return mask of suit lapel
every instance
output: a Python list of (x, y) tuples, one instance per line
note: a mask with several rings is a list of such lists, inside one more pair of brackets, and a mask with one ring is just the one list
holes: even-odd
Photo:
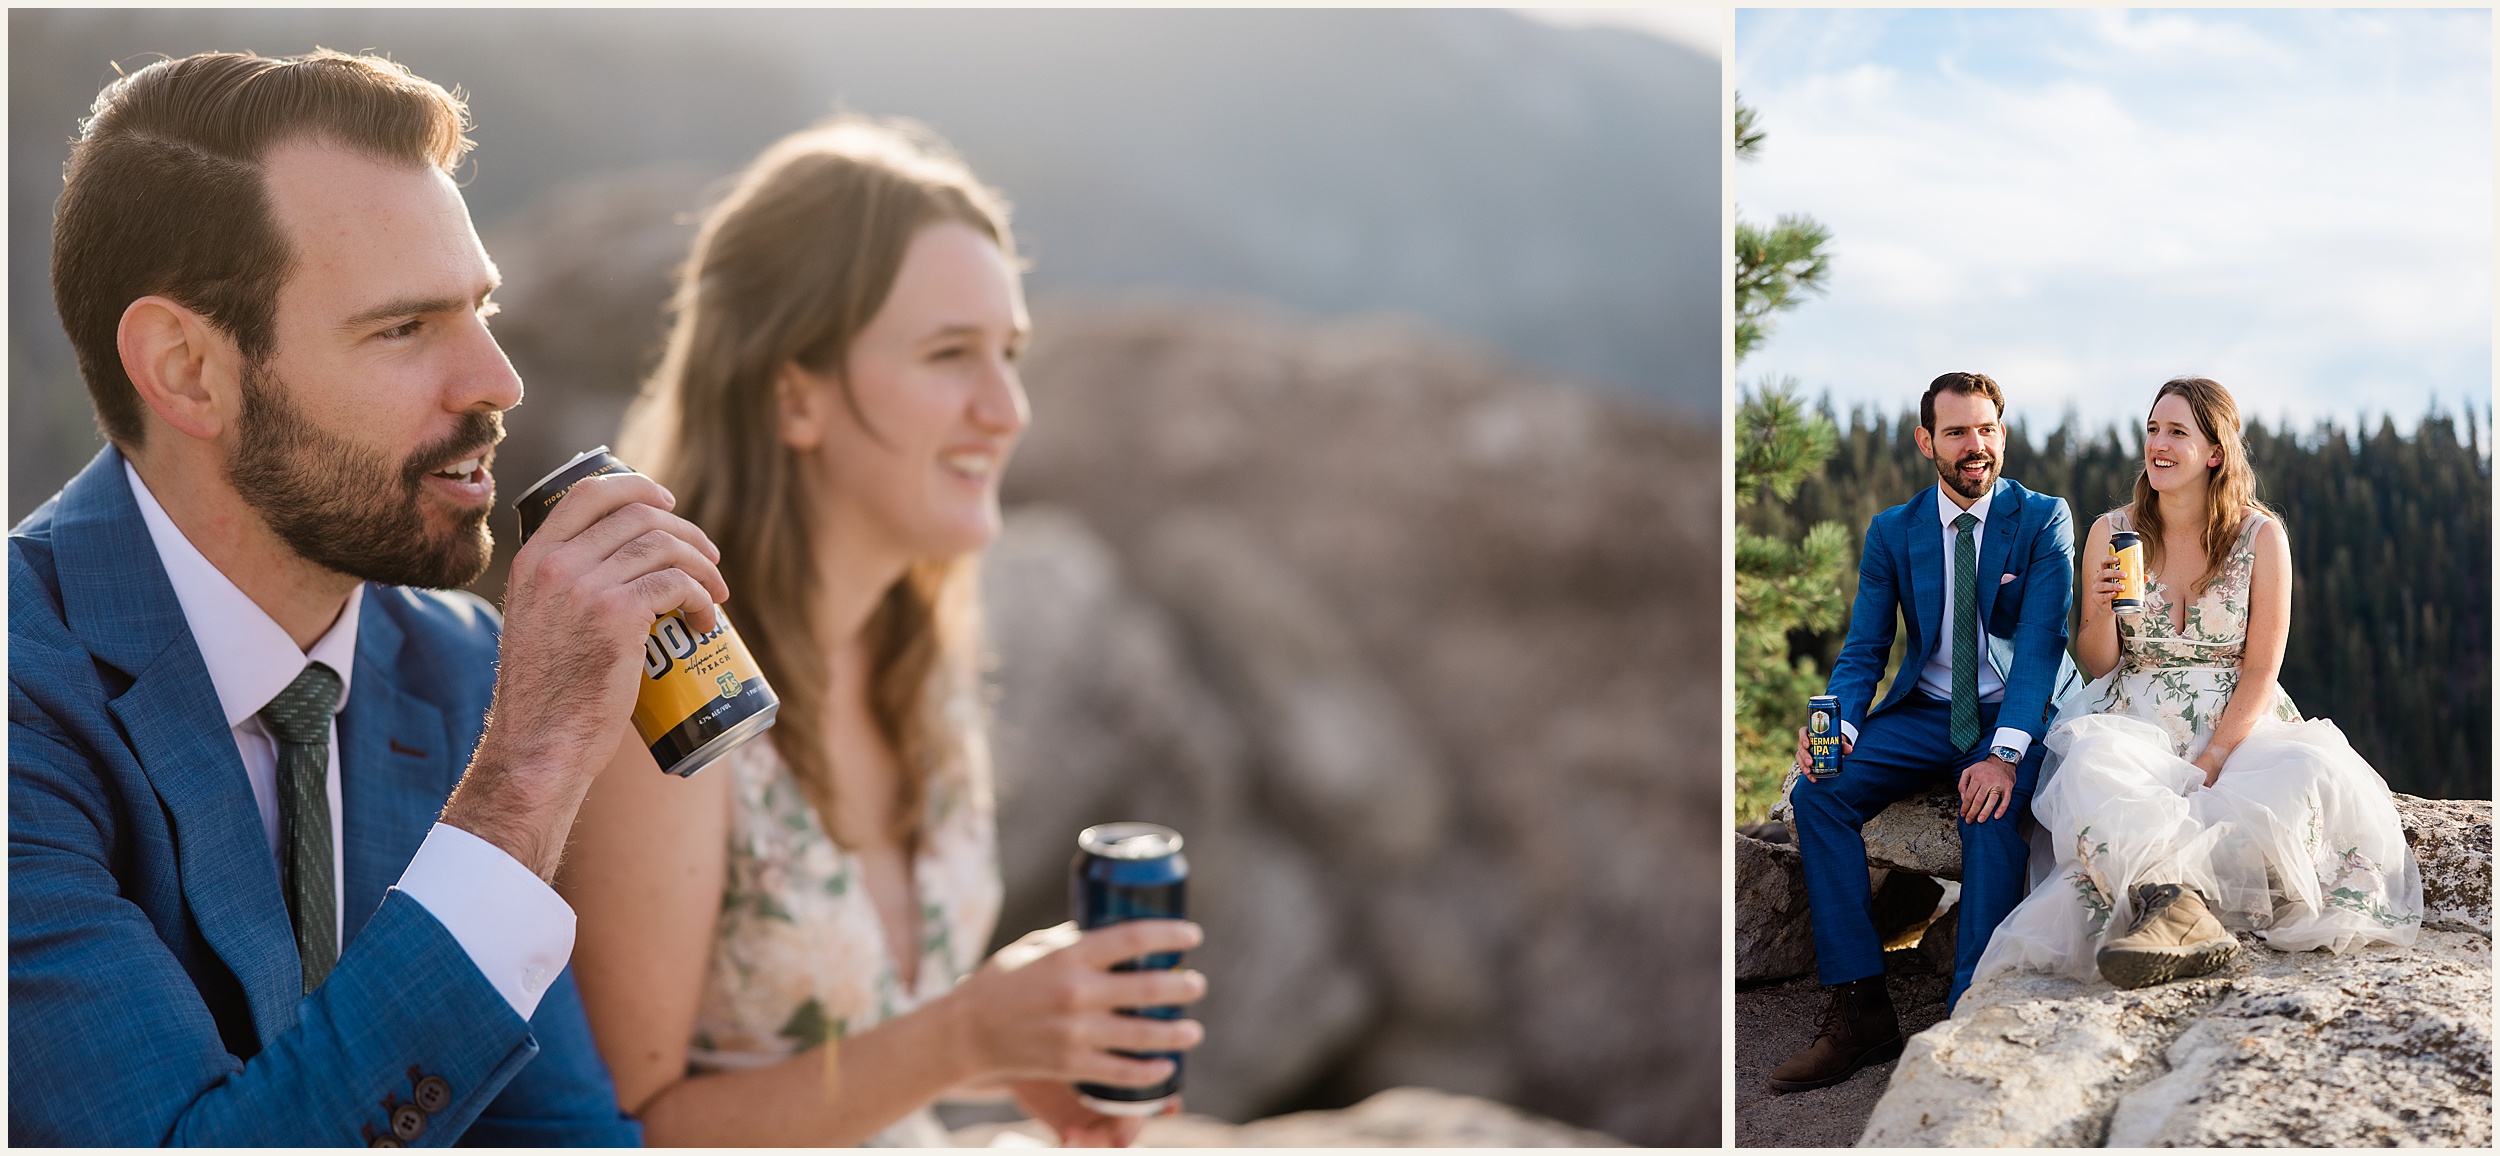
[(2019, 532), (2024, 511), (2021, 489), (2010, 480), (2000, 478), (1991, 495), (1989, 516), (1982, 528), (1982, 538), (1977, 556), (1976, 585), (1977, 620), (1985, 632), (1992, 613), (1994, 600), (2002, 586), (2013, 540)]
[(201, 936), (243, 986), (256, 1029), (264, 1042), (294, 1024), (302, 973), (276, 869), (244, 767), (204, 664), (135, 502), (117, 452), (108, 448), (63, 491), (52, 535), (66, 621), (94, 655), (134, 679), (109, 705), (170, 821), (184, 898)]
[(1914, 594), (1912, 607), (1917, 616), (1919, 652), (1905, 657), (1909, 664), (1904, 669), (1915, 671), (1927, 663), (1944, 632), (1941, 616), (1945, 584), (1949, 579), (1935, 507), (1938, 497), (1932, 485), (1913, 498), (1907, 510), (1908, 555), (1910, 562), (1910, 587)]
[(400, 689), (396, 665), (404, 634), (396, 619), (383, 609), (378, 592), (369, 586), (360, 620), (354, 679), (339, 720), (345, 876), (342, 950), (353, 941), (420, 846), (440, 810), (456, 770), (441, 709)]

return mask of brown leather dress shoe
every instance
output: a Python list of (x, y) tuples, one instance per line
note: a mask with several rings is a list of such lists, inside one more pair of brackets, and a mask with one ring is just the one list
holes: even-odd
[(1904, 1045), (1897, 1018), (1882, 975), (1831, 986), (1820, 1034), (1810, 1047), (1788, 1058), (1772, 1074), (1768, 1083), (1774, 1091), (1785, 1093), (1825, 1087), (1842, 1082), (1862, 1067), (1889, 1061), (1900, 1054)]
[(2218, 922), (2197, 892), (2174, 884), (2140, 884), (2131, 891), (2136, 913), (2125, 932), (2108, 940), (2095, 956), (2099, 972), (2117, 987), (2130, 989), (2208, 974), (2226, 964), (2239, 950), (2235, 937)]

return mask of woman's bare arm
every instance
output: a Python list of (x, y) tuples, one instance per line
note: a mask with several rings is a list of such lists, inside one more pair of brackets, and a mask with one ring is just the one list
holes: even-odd
[(953, 1057), (934, 1018), (904, 1030), (865, 1034), (843, 1049), (847, 1080), (841, 1106), (826, 1101), (821, 1047), (757, 1070), (690, 1076), (687, 1071), (689, 1045), (713, 944), (725, 881), (731, 771), (720, 765), (687, 779), (661, 773), (639, 743), (627, 743), (615, 764), (599, 777), (581, 811), (557, 886), (578, 915), (574, 968), (586, 1009), (624, 1109), (643, 1120), (651, 1145), (857, 1143), (947, 1088), (954, 1080)]
[(595, 781), (578, 815), (555, 886), (577, 914), (576, 942), (572, 966), (597, 1042), (625, 1111), (638, 1116), (658, 1093), (685, 1075), (688, 1050), (725, 884), (731, 771), (718, 764), (688, 779), (661, 772), (642, 743), (629, 737), (610, 766)]
[(2277, 682), (2288, 639), (2291, 567), (2287, 536), (2275, 519), (2269, 519), (2256, 531), (2245, 648), (2238, 681), (2216, 725), (2206, 748), (2194, 762), (2206, 775), (2207, 786), (2218, 780), (2224, 762), (2272, 708), (2277, 698)]
[(1185, 949), (1198, 943), (1196, 926), (1176, 921), (1142, 921), (1087, 933), (1075, 945), (1013, 968), (993, 962), (943, 998), (839, 1043), (839, 1098), (828, 1098), (822, 1046), (754, 1070), (688, 1075), (687, 1054), (725, 886), (730, 775), (718, 766), (685, 780), (662, 774), (639, 744), (630, 743), (585, 799), (557, 886), (578, 915), (574, 968), (587, 1013), (625, 1110), (641, 1119), (650, 1145), (856, 1144), (952, 1088), (976, 1078), (999, 1076), (1146, 1085), (1168, 1075), (1169, 1062), (1128, 1060), (1104, 1050), (1175, 1051), (1194, 1046), (1202, 1034), (1199, 1024), (1115, 1015), (1112, 1008), (1195, 1002), (1205, 990), (1196, 972), (1108, 972), (1111, 963), (1152, 952)]
[(2080, 621), (2074, 645), (2076, 660), (2088, 678), (2099, 679), (2120, 662), (2121, 645), (2111, 604), (2114, 588), (2105, 577), (2105, 564), (2109, 558), (2109, 543), (2113, 529), (2111, 515), (2104, 514), (2092, 524), (2080, 556), (2077, 580)]

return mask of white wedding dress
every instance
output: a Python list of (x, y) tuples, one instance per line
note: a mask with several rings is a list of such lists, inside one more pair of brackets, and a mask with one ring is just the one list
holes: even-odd
[(2226, 928), (2255, 931), (2269, 946), (2291, 952), (2323, 947), (2339, 953), (2380, 943), (2410, 946), (2419, 932), (2422, 908), (2420, 876), (2385, 783), (2330, 720), (2304, 720), (2279, 687), (2274, 705), (2230, 756), (2212, 788), (2189, 760), (2203, 751), (2240, 675), (2256, 534), (2264, 516), (2250, 516), (2223, 573), (2188, 607), (2182, 630), (2172, 624), (2170, 592), (2148, 577), (2142, 613), (2118, 618), (2122, 661), (2063, 711), (2045, 741), (2048, 751), (2031, 807), (2050, 854), (2035, 837), (2033, 889), (1996, 931), (1976, 968), (1976, 978), (2015, 967), (2097, 980), (2095, 953), (2112, 927), (2123, 932), (2132, 917), (2130, 889), (2141, 883), (2179, 883), (2199, 891)]

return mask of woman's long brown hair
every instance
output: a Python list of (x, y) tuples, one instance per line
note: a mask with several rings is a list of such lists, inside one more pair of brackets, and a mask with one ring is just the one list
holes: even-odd
[[(2208, 471), (2205, 520), (2201, 535), (2206, 565), (2190, 592), (2199, 597), (2226, 567), (2244, 518), (2251, 509), (2280, 518), (2255, 498), (2255, 479), (2242, 436), (2241, 419), (2231, 394), (2217, 382), (2203, 377), (2183, 377), (2164, 382), (2152, 404), (2157, 406), (2162, 397), (2177, 394), (2189, 404), (2202, 434), (2219, 448), (2221, 462)], [(2142, 537), (2148, 566), (2161, 565), (2164, 527), (2156, 491), (2150, 486), (2148, 473), (2141, 468), (2134, 484), (2130, 518)]]
[[(843, 372), (852, 341), (882, 307), (917, 230), (943, 220), (968, 223), (1014, 254), (1004, 198), (982, 186), (942, 142), (914, 124), (843, 116), (775, 142), (747, 167), (704, 220), (678, 282), (672, 327), (660, 364), (629, 412), (620, 441), (621, 457), (674, 491), (679, 513), (703, 528), (721, 552), (720, 570), (736, 596), (733, 614), (741, 635), (782, 702), (771, 738), (831, 832), (838, 831), (828, 732), (831, 639), (819, 619), (815, 519), (800, 455), (781, 440), (777, 382), (787, 365), (836, 378), (852, 415), (866, 423)], [(870, 712), (902, 771), (891, 828), (911, 846), (934, 775), (973, 767), (978, 724), (949, 713), (977, 687), (979, 636), (976, 555), (918, 561), (885, 592), (864, 629), (871, 656)]]

